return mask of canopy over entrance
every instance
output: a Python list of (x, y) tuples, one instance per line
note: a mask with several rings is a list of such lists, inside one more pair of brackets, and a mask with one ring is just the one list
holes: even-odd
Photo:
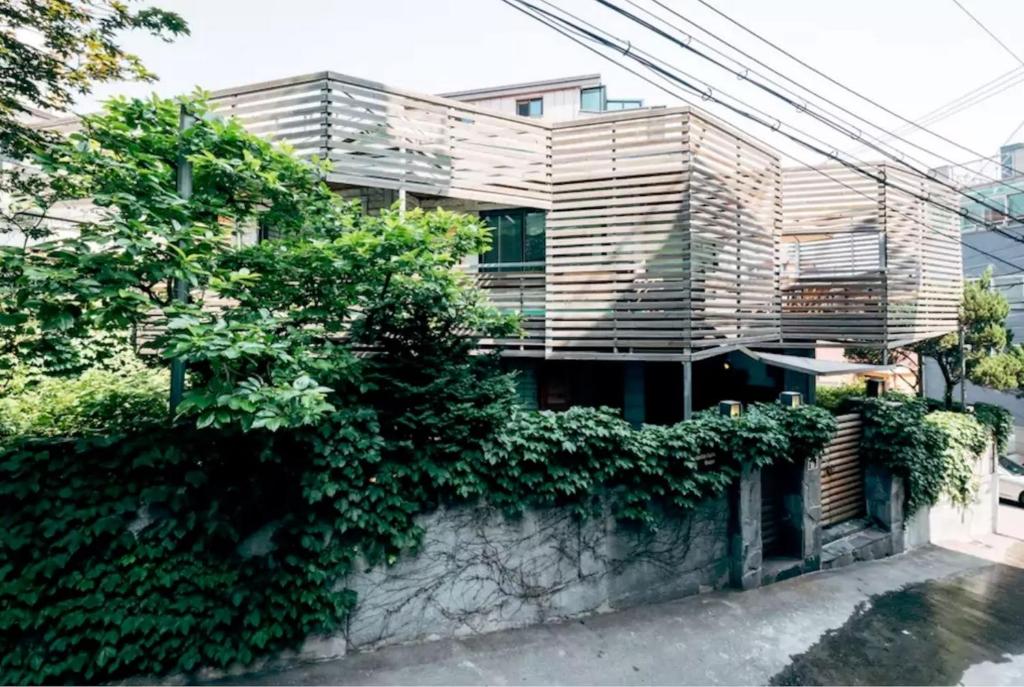
[(768, 365), (819, 377), (824, 376), (860, 374), (890, 375), (906, 371), (904, 367), (896, 364), (884, 365), (877, 365), (827, 360), (751, 350), (745, 347), (739, 347), (738, 350), (753, 359)]

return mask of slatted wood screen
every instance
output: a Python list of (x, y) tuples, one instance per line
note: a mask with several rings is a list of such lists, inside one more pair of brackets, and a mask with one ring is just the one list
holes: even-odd
[(216, 92), (210, 104), (221, 115), (237, 117), (249, 130), (274, 140), (291, 144), (301, 154), (316, 155), (331, 162), (330, 183), (390, 189), (404, 188), (409, 192), (535, 208), (550, 208), (550, 127), (528, 119), (494, 113), (453, 100), (402, 91), (378, 83), (330, 72), (321, 73)]
[(485, 291), (492, 304), (502, 311), (518, 313), (521, 317), (522, 337), (503, 339), (481, 339), (480, 346), (485, 349), (501, 347), (507, 355), (518, 355), (538, 357), (544, 355), (545, 327), (545, 275), (543, 271), (516, 272), (478, 272), (476, 266), (468, 266), (467, 271), (474, 275), (476, 284)]
[(549, 356), (582, 357), (626, 356), (638, 359), (686, 358), (693, 349), (779, 339), (781, 312), (776, 258), (781, 227), (781, 173), (776, 156), (686, 107), (602, 116), (554, 125), (552, 141), (553, 201), (547, 224), (546, 344)]
[(859, 412), (836, 417), (839, 431), (823, 452), (820, 464), (822, 499), (822, 525), (826, 527), (861, 516), (865, 513), (864, 468), (860, 447), (862, 422)]
[(957, 200), (937, 183), (889, 164), (877, 164), (871, 166), (872, 173), (907, 191), (900, 190), (841, 166), (822, 167), (828, 177), (807, 168), (784, 171), (783, 275), (783, 339), (796, 344), (827, 342), (893, 347), (954, 331), (962, 284), (961, 253), (955, 215), (913, 196), (929, 196), (956, 208)]
[(342, 188), (402, 189), (431, 203), (443, 199), (501, 207), (527, 207), (548, 210), (545, 272), (476, 274), (476, 279), (499, 307), (524, 314), (525, 337), (493, 343), (513, 352), (553, 357), (685, 360), (737, 345), (781, 340), (779, 252), (782, 224), (782, 180), (778, 157), (771, 149), (690, 107), (611, 113), (555, 124), (492, 112), (454, 100), (408, 92), (333, 72), (319, 73), (214, 92), (210, 105), (217, 114), (236, 117), (250, 131), (330, 162), (328, 181)]

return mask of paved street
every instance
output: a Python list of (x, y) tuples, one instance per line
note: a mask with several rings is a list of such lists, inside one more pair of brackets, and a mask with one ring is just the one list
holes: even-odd
[(887, 560), (858, 564), (837, 571), (808, 575), (750, 592), (727, 591), (573, 621), (467, 638), (390, 648), (281, 672), (249, 675), (236, 679), (237, 683), (288, 684), (741, 684), (900, 683), (923, 684), (1024, 684), (1024, 634), (1020, 630), (1024, 613), (1024, 542), (995, 537), (954, 549), (929, 547)]

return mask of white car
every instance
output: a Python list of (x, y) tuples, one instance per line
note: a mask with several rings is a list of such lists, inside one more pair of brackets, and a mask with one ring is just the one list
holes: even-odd
[(1000, 499), (1010, 500), (1024, 507), (1024, 466), (1011, 460), (1010, 458), (1004, 456), (999, 458), (999, 495)]

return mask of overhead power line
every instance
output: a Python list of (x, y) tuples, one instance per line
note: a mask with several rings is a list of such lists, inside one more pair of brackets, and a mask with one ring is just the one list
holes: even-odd
[[(839, 110), (862, 124), (882, 132), (882, 136), (873, 136), (861, 130), (858, 125), (843, 117), (830, 112), (829, 114), (851, 130), (872, 139), (876, 145), (884, 145), (889, 140), (895, 138), (916, 149), (933, 156), (955, 167), (966, 170), (989, 181), (996, 182), (1001, 180), (980, 173), (963, 164), (942, 156), (929, 149), (884, 128), (795, 80), (754, 56), (731, 44), (691, 19), (681, 14), (659, 0), (651, 0), (657, 5), (687, 24), (777, 76), (802, 91), (805, 95), (798, 94), (783, 84), (754, 70), (741, 61), (702, 41), (660, 16), (642, 6), (634, 0), (624, 0), (629, 4), (655, 19), (669, 26), (683, 35), (688, 42), (702, 45), (715, 54), (736, 64), (746, 75), (755, 74), (794, 97), (804, 101), (807, 107), (812, 107), (804, 98), (808, 97), (819, 100)], [(897, 149), (898, 154), (909, 158), (928, 167), (927, 163), (919, 158), (907, 155)], [(1024, 67), (1019, 70), (1020, 79), (1024, 83)], [(1024, 188), (1011, 185), (1015, 190), (1024, 191)], [(822, 112), (826, 112), (825, 108), (820, 108)]]
[(971, 20), (987, 34), (1012, 57), (1020, 64), (1024, 67), (1024, 60), (1019, 56), (1010, 48), (994, 33), (983, 23), (976, 17), (958, 0), (952, 0)]
[[(684, 101), (688, 99), (673, 87), (666, 86), (624, 64), (620, 61), (584, 42), (580, 37), (588, 34), (561, 17), (556, 16), (523, 0), (502, 0), (504, 3), (564, 36), (583, 47), (668, 94)], [(956, 240), (970, 249), (1004, 264), (1018, 271), (1024, 271), (1023, 267), (991, 253), (966, 244), (959, 233), (949, 234), (921, 221), (919, 218), (893, 208), (894, 212), (904, 217), (913, 223), (939, 235)], [(816, 173), (865, 198), (873, 201), (878, 200), (833, 176), (823, 169), (793, 156), (794, 160), (802, 167)], [(658, 70), (654, 70), (661, 78), (674, 82), (682, 81), (682, 86), (688, 94), (706, 99), (705, 93), (682, 80), (668, 78)], [(624, 55), (633, 54), (632, 45), (626, 47), (605, 45)], [(870, 174), (867, 175), (883, 184), (892, 185), (883, 178)]]
[[(607, 0), (594, 0), (597, 2), (671, 42), (747, 82), (831, 128), (847, 137), (859, 141), (865, 140), (860, 132), (849, 130), (827, 117), (817, 113), (778, 90), (749, 77), (747, 73), (738, 71), (643, 19)], [(1005, 207), (997, 206), (987, 199), (979, 195), (972, 195), (955, 185), (909, 163), (905, 159), (869, 142), (864, 141), (870, 148), (922, 178), (928, 179), (972, 201), (976, 204), (1017, 221), (1024, 223), (1024, 218), (1009, 216)], [(968, 217), (968, 210), (943, 205), (925, 195), (902, 188), (900, 189), (910, 195), (957, 214)], [(864, 171), (840, 157), (837, 150), (816, 151), (864, 173)], [(1024, 239), (1008, 232), (1004, 232), (994, 224), (982, 219), (976, 222), (1023, 243)], [(713, 100), (739, 114), (757, 121), (749, 113), (728, 105), (711, 95), (705, 94), (705, 99)], [(807, 146), (806, 142), (785, 134), (795, 142)], [(749, 108), (747, 104), (737, 98), (732, 98)], [(895, 188), (901, 188), (895, 184), (889, 184)], [(778, 127), (771, 127), (778, 131)]]
[(927, 128), (903, 115), (896, 112), (873, 99), (842, 83), (776, 44), (723, 12), (706, 0), (696, 0), (708, 9), (753, 37), (807, 69), (846, 92), (890, 115), (902, 121), (914, 129), (921, 131), (958, 148), (978, 158), (982, 158), (986, 156), (940, 134)]

